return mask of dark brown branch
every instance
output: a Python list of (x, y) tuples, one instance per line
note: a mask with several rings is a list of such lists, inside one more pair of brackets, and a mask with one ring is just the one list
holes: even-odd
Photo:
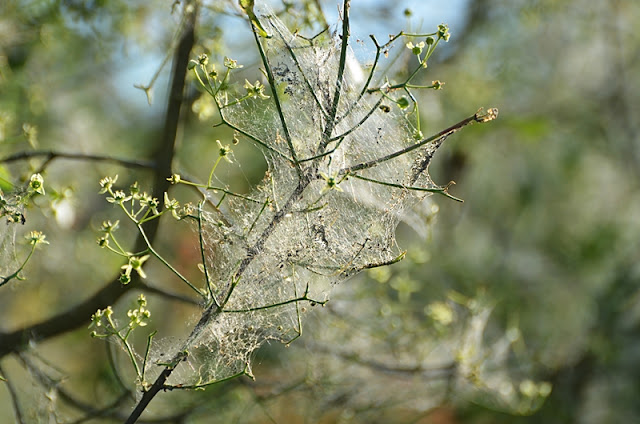
[[(173, 64), (172, 79), (165, 125), (164, 139), (158, 151), (158, 160), (159, 170), (168, 170), (165, 174), (158, 172), (155, 176), (154, 186), (159, 193), (154, 192), (154, 197), (161, 198), (163, 192), (167, 190), (169, 186), (167, 178), (171, 173), (171, 164), (177, 131), (179, 115), (186, 77), (187, 68), (191, 51), (195, 42), (195, 27), (197, 16), (196, 4), (192, 1), (184, 4), (185, 12), (190, 8), (194, 7), (185, 22), (175, 54)], [(126, 423), (135, 423), (146, 408), (149, 403), (164, 386), (165, 381), (171, 373), (172, 368), (165, 368), (149, 390), (145, 392), (142, 398), (133, 410)], [(154, 235), (158, 220), (153, 220), (148, 223), (155, 223)], [(150, 236), (148, 227), (146, 235)]]
[[(86, 325), (88, 319), (96, 310), (112, 304), (129, 290), (137, 286), (137, 278), (129, 284), (123, 287), (117, 276), (85, 301), (57, 315), (36, 324), (6, 333), (0, 333), (0, 358), (10, 353), (21, 351), (30, 339), (43, 340), (57, 336)], [(166, 178), (172, 174), (172, 164), (179, 121), (179, 115), (182, 102), (187, 66), (191, 49), (194, 43), (194, 30), (195, 14), (184, 27), (182, 36), (174, 58), (174, 70), (168, 100), (163, 133), (154, 156), (156, 163), (154, 167), (153, 197), (162, 198), (164, 192), (170, 187)], [(146, 235), (150, 241), (154, 240), (157, 232), (159, 220), (150, 220), (144, 227)], [(144, 240), (140, 235), (135, 244), (134, 251), (140, 251), (147, 248)]]

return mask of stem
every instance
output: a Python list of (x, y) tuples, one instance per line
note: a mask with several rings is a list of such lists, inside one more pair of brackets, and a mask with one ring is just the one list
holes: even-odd
[(121, 336), (118, 331), (116, 333), (118, 337), (124, 345), (127, 353), (135, 369), (136, 374), (142, 383), (142, 374), (136, 360), (135, 355), (133, 349), (129, 343), (127, 339), (130, 332), (132, 328), (129, 328), (125, 337)]
[(350, 33), (349, 25), (349, 18), (350, 0), (344, 0), (343, 7), (342, 41), (341, 44), (340, 56), (333, 100), (328, 121), (323, 134), (321, 143), (318, 150), (318, 153), (323, 153), (327, 145), (331, 140), (331, 135), (335, 126), (338, 107), (342, 90), (344, 71), (346, 64), (346, 58), (348, 46), (348, 41)]
[(222, 158), (222, 156), (219, 156), (213, 166), (210, 172), (207, 185), (209, 188), (212, 184), (212, 180), (214, 175), (215, 170), (220, 162)]
[(152, 247), (151, 243), (147, 237), (144, 230), (141, 225), (138, 225), (138, 229), (144, 240), (150, 253), (152, 254), (170, 270), (181, 280), (186, 284), (200, 296), (205, 298), (205, 295), (167, 261)]
[(330, 142), (343, 138), (350, 134), (359, 128), (363, 124), (375, 113), (377, 109), (383, 101), (383, 97), (380, 97), (376, 103), (372, 107), (366, 115), (356, 124), (352, 128), (337, 136), (330, 138), (329, 141)]
[(305, 291), (304, 295), (293, 299), (289, 299), (284, 301), (272, 304), (250, 308), (237, 310), (223, 310), (222, 313), (244, 313), (256, 311), (260, 310), (264, 310), (278, 307), (293, 303), (297, 303), (303, 301), (309, 301), (307, 302), (323, 305), (328, 302), (327, 300), (321, 301), (315, 300), (308, 297), (308, 286), (306, 291)]
[(164, 387), (165, 390), (174, 390), (178, 389), (183, 390), (199, 389), (213, 385), (225, 382), (240, 377), (244, 375), (248, 375), (246, 367), (245, 370), (219, 380), (216, 380), (205, 383), (193, 385), (169, 386)]
[[(220, 113), (221, 117), (221, 122), (213, 126), (214, 128), (224, 124), (235, 131), (245, 136), (262, 147), (278, 155), (286, 160), (292, 164), (296, 164), (295, 160), (287, 156), (287, 155), (272, 147), (265, 142), (261, 140), (256, 136), (252, 135), (231, 123), (225, 119), (221, 112)], [(216, 104), (220, 112), (221, 111), (223, 107), (218, 103), (216, 98)]]
[(208, 190), (220, 191), (226, 194), (246, 200), (255, 203), (262, 203), (261, 201), (233, 192), (221, 187), (213, 186), (210, 184), (208, 185), (200, 184), (185, 180), (181, 180), (179, 184), (183, 184), (202, 188)]
[(253, 31), (254, 36), (261, 58), (266, 70), (268, 82), (271, 88), (272, 94), (276, 108), (279, 117), (286, 141), (288, 145), (292, 160), (295, 167), (300, 178), (304, 177), (293, 145), (292, 140), (280, 101), (274, 76), (270, 65), (262, 44), (256, 31)]
[(141, 384), (144, 385), (145, 381), (145, 376), (146, 366), (149, 355), (153, 337), (157, 334), (157, 330), (148, 335), (147, 344), (143, 361), (142, 371), (141, 378)]
[(369, 182), (386, 186), (408, 190), (417, 191), (428, 192), (433, 193), (440, 194), (451, 199), (459, 202), (463, 202), (463, 200), (458, 198), (451, 195), (447, 192), (449, 185), (445, 187), (429, 188), (409, 186), (405, 185), (386, 182), (372, 179), (355, 174), (350, 174), (350, 176), (356, 178)]
[(22, 271), (32, 256), (35, 250), (36, 246), (35, 242), (32, 246), (30, 251), (27, 257), (17, 270), (15, 272), (8, 276), (3, 278), (0, 282), (0, 287), (2, 286), (11, 280), (15, 278), (18, 278), (18, 274)]
[(268, 205), (270, 204), (271, 200), (268, 198), (267, 198), (252, 224), (249, 229), (247, 233), (247, 234), (251, 233), (251, 232), (255, 226), (258, 220)]

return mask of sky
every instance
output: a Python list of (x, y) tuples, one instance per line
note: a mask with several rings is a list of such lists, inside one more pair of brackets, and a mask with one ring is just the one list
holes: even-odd
[[(389, 34), (396, 34), (402, 30), (414, 32), (434, 32), (439, 24), (444, 23), (448, 24), (453, 37), (462, 30), (466, 14), (465, 8), (470, 0), (409, 0), (390, 2), (386, 0), (351, 0), (351, 21), (352, 35), (371, 44), (371, 58), (376, 51), (369, 39), (369, 34), (373, 34), (381, 42), (387, 41)], [(117, 76), (117, 88), (121, 96), (143, 106), (148, 103), (143, 91), (134, 88), (133, 84), (147, 84), (163, 58), (147, 54), (147, 60), (136, 61), (140, 66), (125, 66), (123, 72)], [(227, 27), (231, 30), (225, 31), (225, 37), (230, 56), (242, 62), (243, 57), (242, 48), (252, 44), (250, 31), (237, 32), (238, 19), (230, 16)], [(323, 2), (324, 12), (329, 23), (334, 24), (339, 23), (338, 7), (342, 2), (336, 0), (334, 8), (330, 6), (331, 2)], [(171, 66), (167, 66), (154, 93), (161, 95), (166, 86), (166, 75)], [(130, 56), (144, 56), (143, 52), (134, 53), (135, 47), (130, 45)], [(162, 105), (162, 98), (155, 96), (154, 106), (148, 111), (153, 114), (152, 108), (157, 106), (158, 100)], [(413, 13), (409, 21), (405, 15), (406, 8)], [(280, 0), (272, 0), (267, 3), (280, 4)], [(446, 54), (443, 48), (440, 54)]]

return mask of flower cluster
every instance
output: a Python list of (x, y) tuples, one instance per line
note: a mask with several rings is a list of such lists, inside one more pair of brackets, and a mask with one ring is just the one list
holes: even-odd
[(142, 327), (147, 325), (151, 315), (151, 313), (147, 308), (146, 310), (147, 302), (145, 296), (142, 294), (140, 294), (137, 300), (138, 308), (129, 310), (126, 315), (129, 317), (129, 327), (134, 328), (139, 326)]
[(42, 232), (38, 231), (31, 231), (30, 233), (25, 236), (25, 237), (30, 245), (34, 247), (41, 244), (49, 244), (49, 242), (45, 240), (46, 236)]

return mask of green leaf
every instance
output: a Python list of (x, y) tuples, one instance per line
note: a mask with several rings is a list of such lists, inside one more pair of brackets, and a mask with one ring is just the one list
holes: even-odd
[(5, 166), (1, 165), (0, 166), (0, 190), (7, 192), (11, 191), (13, 189), (13, 185), (11, 182), (11, 175), (10, 173)]

